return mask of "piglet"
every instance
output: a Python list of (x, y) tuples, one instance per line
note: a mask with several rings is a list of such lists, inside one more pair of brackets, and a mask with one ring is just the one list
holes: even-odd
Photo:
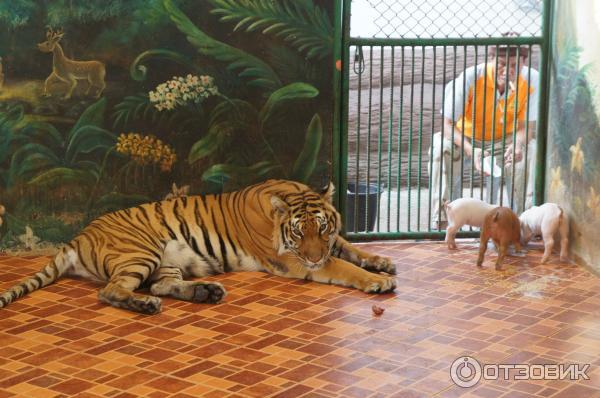
[(502, 270), (502, 262), (506, 254), (510, 244), (514, 244), (516, 251), (521, 251), (520, 236), (520, 224), (519, 219), (513, 211), (506, 207), (497, 207), (486, 214), (481, 231), (479, 254), (477, 262), (477, 266), (481, 267), (483, 262), (484, 256), (490, 237), (498, 249), (498, 256), (495, 267), (496, 270)]
[(459, 198), (449, 203), (444, 201), (444, 207), (448, 221), (445, 240), (449, 249), (456, 249), (455, 237), (457, 232), (465, 225), (469, 225), (475, 227), (482, 227), (486, 213), (499, 206), (489, 204), (481, 200), (474, 198)]
[(569, 221), (567, 216), (561, 207), (554, 203), (546, 203), (540, 206), (534, 206), (522, 213), (520, 217), (521, 231), (521, 244), (526, 245), (535, 236), (542, 236), (544, 242), (545, 250), (541, 262), (543, 265), (548, 259), (554, 245), (554, 237), (558, 234), (560, 237), (560, 261), (566, 261), (568, 256), (569, 230)]

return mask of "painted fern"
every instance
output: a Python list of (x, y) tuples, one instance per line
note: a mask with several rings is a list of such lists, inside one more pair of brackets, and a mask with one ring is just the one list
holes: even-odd
[(244, 29), (248, 32), (260, 31), (264, 34), (272, 34), (285, 40), (300, 52), (305, 52), (308, 58), (322, 59), (329, 55), (333, 46), (333, 29), (327, 13), (319, 7), (315, 6), (312, 0), (283, 0), (275, 2), (271, 0), (209, 0), (215, 8), (210, 12), (220, 16), (221, 22), (238, 22), (233, 31)]

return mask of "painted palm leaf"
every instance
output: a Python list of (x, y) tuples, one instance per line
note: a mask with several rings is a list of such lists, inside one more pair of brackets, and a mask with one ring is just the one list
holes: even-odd
[(291, 178), (298, 181), (307, 182), (314, 170), (317, 164), (318, 156), (321, 146), (323, 132), (322, 131), (322, 123), (318, 114), (315, 114), (312, 119), (307, 129), (304, 146), (295, 163), (292, 171)]
[(239, 76), (251, 79), (248, 84), (264, 88), (272, 91), (280, 87), (281, 83), (278, 77), (271, 67), (259, 59), (243, 51), (216, 40), (206, 34), (193, 24), (191, 20), (174, 4), (172, 0), (164, 0), (164, 5), (171, 19), (180, 31), (186, 35), (189, 42), (194, 45), (201, 54), (210, 56), (220, 61), (229, 63), (228, 68), (237, 70), (241, 69)]
[(317, 96), (319, 92), (315, 87), (309, 84), (300, 82), (296, 82), (285, 86), (272, 93), (261, 110), (259, 118), (260, 116), (261, 123), (265, 124), (276, 108), (289, 101), (294, 100), (313, 98)]
[(261, 30), (263, 34), (271, 34), (288, 42), (299, 51), (305, 53), (308, 58), (322, 59), (329, 55), (333, 46), (333, 29), (327, 13), (319, 7), (315, 6), (312, 0), (283, 0), (275, 2), (271, 0), (210, 0), (214, 7), (211, 13), (221, 16), (220, 21), (225, 22), (238, 22), (233, 31), (244, 29), (248, 32)]

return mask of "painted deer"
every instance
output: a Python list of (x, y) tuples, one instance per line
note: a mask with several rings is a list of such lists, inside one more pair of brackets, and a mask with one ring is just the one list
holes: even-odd
[(53, 52), (53, 61), (52, 72), (45, 81), (43, 96), (49, 96), (48, 90), (48, 86), (51, 81), (57, 79), (70, 85), (64, 99), (70, 99), (77, 84), (77, 80), (87, 80), (89, 85), (84, 95), (88, 95), (92, 87), (96, 87), (96, 92), (94, 96), (98, 99), (106, 85), (104, 80), (105, 76), (105, 68), (104, 64), (98, 61), (77, 61), (67, 58), (64, 53), (62, 48), (58, 43), (65, 33), (61, 30), (56, 32), (49, 28), (46, 34), (47, 41), (37, 44), (39, 50), (43, 52)]

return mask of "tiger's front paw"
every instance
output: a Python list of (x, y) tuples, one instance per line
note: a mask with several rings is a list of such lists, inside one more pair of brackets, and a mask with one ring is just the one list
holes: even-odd
[(361, 290), (367, 293), (384, 293), (392, 291), (396, 288), (396, 281), (394, 277), (388, 277), (386, 276), (373, 274), (368, 280), (363, 283)]
[(224, 288), (220, 283), (215, 282), (213, 283), (198, 283), (194, 288), (194, 295), (192, 301), (196, 303), (220, 303), (227, 293)]
[(159, 313), (161, 310), (162, 303), (160, 298), (154, 296), (136, 295), (132, 295), (128, 300), (125, 308), (138, 312), (145, 314), (152, 315)]
[(378, 271), (376, 272), (382, 271), (391, 274), (396, 274), (396, 269), (390, 258), (381, 256), (374, 255), (370, 257), (362, 260), (361, 267), (368, 270), (373, 271)]

